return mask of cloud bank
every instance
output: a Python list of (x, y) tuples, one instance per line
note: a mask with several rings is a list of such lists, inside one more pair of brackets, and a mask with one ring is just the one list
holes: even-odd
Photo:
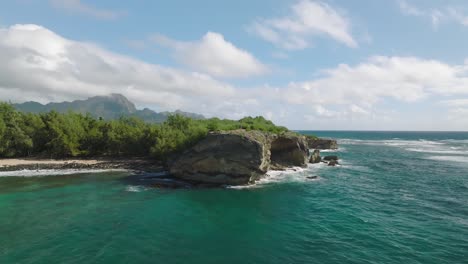
[(242, 78), (264, 74), (269, 71), (268, 67), (255, 58), (252, 54), (235, 46), (234, 44), (225, 40), (223, 35), (213, 32), (208, 32), (203, 36), (201, 40), (190, 42), (185, 42), (174, 40), (162, 35), (155, 35), (151, 39), (158, 44), (172, 49), (174, 55), (177, 60), (194, 70), (203, 72), (219, 78)]
[[(0, 98), (19, 102), (29, 100), (44, 102), (78, 99), (112, 93), (121, 93), (140, 106), (149, 106), (157, 110), (173, 110), (178, 109), (227, 118), (240, 118), (247, 115), (263, 115), (292, 128), (327, 128), (356, 129), (372, 128), (393, 129), (410, 129), (399, 119), (410, 120), (402, 108), (423, 102), (437, 102), (428, 106), (427, 112), (438, 114), (438, 125), (446, 123), (445, 129), (467, 129), (468, 123), (462, 117), (468, 110), (468, 70), (468, 60), (458, 66), (434, 60), (411, 57), (374, 56), (356, 65), (342, 64), (321, 71), (318, 76), (310, 80), (297, 81), (275, 86), (268, 85), (249, 87), (237, 87), (210, 74), (197, 71), (187, 71), (146, 62), (112, 52), (94, 44), (67, 39), (43, 27), (36, 25), (15, 25), (0, 29)], [(415, 126), (424, 118), (430, 120), (436, 116), (413, 116), (415, 122), (409, 124)], [(189, 50), (205, 45), (203, 40), (188, 44)], [(233, 52), (240, 51), (232, 45)], [(226, 62), (214, 60), (219, 64)]]

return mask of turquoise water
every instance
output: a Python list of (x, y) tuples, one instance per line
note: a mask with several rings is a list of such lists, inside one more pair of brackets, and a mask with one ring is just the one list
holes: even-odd
[[(340, 148), (336, 153), (343, 159), (339, 168), (315, 165), (304, 171), (275, 173), (250, 188), (176, 190), (154, 189), (132, 185), (120, 179), (128, 175), (124, 172), (91, 173), (34, 177), (0, 177), (0, 263), (333, 263), (468, 263), (468, 133), (323, 132), (313, 132), (318, 135), (339, 138)], [(320, 180), (306, 180), (306, 175), (319, 175)]]

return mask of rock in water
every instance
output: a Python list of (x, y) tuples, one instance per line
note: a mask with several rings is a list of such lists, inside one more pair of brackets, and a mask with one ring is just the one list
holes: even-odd
[(322, 159), (326, 161), (330, 161), (332, 160), (337, 161), (339, 160), (338, 156), (334, 155), (330, 155), (332, 156), (326, 156)]
[(222, 184), (236, 185), (247, 184), (255, 180), (268, 171), (270, 163), (270, 148), (268, 136), (263, 133), (256, 131), (251, 131), (237, 130), (235, 131), (211, 133), (204, 139), (199, 142), (193, 147), (185, 152), (170, 165), (170, 171), (175, 177), (191, 181)]
[(338, 165), (338, 162), (335, 160), (331, 160), (328, 162), (328, 166), (334, 166)]
[(303, 136), (299, 136), (293, 133), (286, 133), (278, 136), (273, 136), (271, 143), (271, 169), (278, 170), (282, 170), (291, 167), (295, 166), (300, 167), (307, 167), (309, 151), (306, 140)]
[(279, 135), (274, 135), (258, 131), (234, 130), (236, 131), (217, 132), (211, 133), (206, 137), (169, 164), (171, 174), (178, 178), (198, 182), (234, 185), (241, 185), (251, 183), (261, 177), (270, 169), (284, 169), (293, 166), (299, 166), (304, 167), (307, 165), (308, 151), (307, 144), (304, 137), (293, 133), (287, 133)]
[(325, 139), (308, 137), (307, 138), (308, 147), (311, 149), (318, 149), (322, 150), (329, 149), (338, 149), (338, 145), (336, 140), (330, 139)]
[(320, 150), (314, 150), (314, 151), (310, 158), (309, 162), (315, 164), (315, 163), (319, 163), (323, 160), (322, 159), (320, 155)]

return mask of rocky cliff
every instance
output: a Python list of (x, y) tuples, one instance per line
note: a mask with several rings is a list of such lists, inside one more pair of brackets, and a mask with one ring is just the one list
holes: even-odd
[(338, 149), (338, 145), (336, 140), (332, 139), (328, 139), (318, 138), (307, 137), (306, 139), (308, 144), (309, 149), (316, 149), (320, 150), (333, 149)]
[(280, 135), (275, 135), (258, 131), (234, 130), (236, 131), (220, 132), (212, 133), (182, 154), (169, 165), (171, 174), (178, 178), (191, 181), (233, 185), (239, 185), (251, 183), (267, 173), (268, 169), (283, 169), (293, 166), (307, 166), (308, 158), (308, 151), (307, 142), (304, 137), (294, 133), (287, 133)]

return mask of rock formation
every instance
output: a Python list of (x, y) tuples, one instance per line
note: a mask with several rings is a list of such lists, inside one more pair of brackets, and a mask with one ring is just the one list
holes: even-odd
[(312, 154), (310, 158), (309, 162), (315, 164), (315, 163), (319, 163), (323, 160), (322, 159), (320, 155), (320, 150), (316, 149)]
[(307, 166), (309, 150), (305, 138), (294, 133), (288, 133), (277, 136), (273, 136), (271, 142), (271, 150), (270, 148), (271, 156), (271, 169), (280, 170), (290, 167), (296, 166), (299, 167), (305, 167)]
[(194, 146), (183, 153), (179, 157), (169, 164), (170, 173), (178, 178), (191, 181), (220, 184), (237, 185), (247, 184), (256, 180), (262, 176), (270, 169), (283, 169), (293, 166), (300, 166), (305, 167), (307, 164), (308, 152), (307, 143), (304, 137), (293, 133), (286, 133), (281, 135), (277, 135), (256, 131), (234, 130), (236, 131), (218, 132), (213, 132)]
[(328, 162), (328, 166), (335, 166), (339, 164), (338, 161), (339, 160), (338, 156), (334, 155), (329, 155), (331, 156), (325, 156), (323, 159), (324, 162)]
[(338, 145), (336, 140), (330, 139), (324, 139), (318, 138), (306, 137), (309, 149), (317, 149), (321, 150), (330, 149), (338, 149)]

